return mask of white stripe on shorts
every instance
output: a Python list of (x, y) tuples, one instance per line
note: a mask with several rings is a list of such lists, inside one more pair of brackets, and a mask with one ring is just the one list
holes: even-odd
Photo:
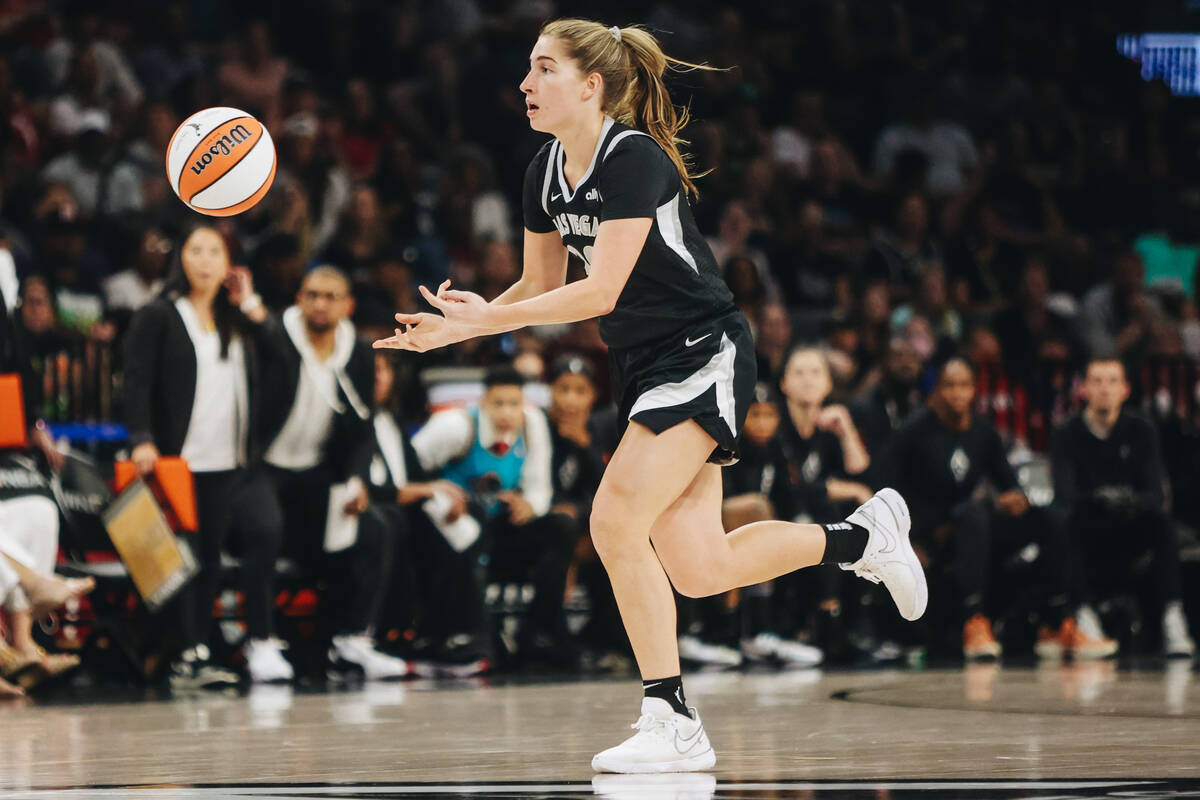
[(727, 335), (723, 333), (719, 350), (706, 365), (681, 382), (660, 385), (642, 394), (633, 405), (629, 415), (630, 420), (640, 412), (653, 409), (673, 407), (693, 400), (715, 384), (717, 405), (720, 415), (733, 435), (738, 435), (735, 426), (734, 372), (736, 348)]

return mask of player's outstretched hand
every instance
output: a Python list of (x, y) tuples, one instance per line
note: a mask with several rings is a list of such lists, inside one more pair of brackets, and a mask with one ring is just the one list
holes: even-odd
[(435, 294), (422, 285), (418, 289), (429, 303), (442, 312), (446, 319), (458, 325), (470, 328), (487, 328), (493, 308), (477, 293), (449, 289), (450, 281), (448, 280), (441, 284)]
[(398, 349), (424, 352), (442, 347), (470, 338), (470, 334), (464, 334), (459, 327), (448, 322), (445, 317), (429, 313), (407, 314), (397, 313), (394, 318), (402, 327), (396, 328), (394, 336), (377, 340), (373, 344), (374, 349)]

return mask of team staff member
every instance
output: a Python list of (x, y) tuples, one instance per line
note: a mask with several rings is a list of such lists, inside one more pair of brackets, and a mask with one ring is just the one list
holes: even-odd
[[(183, 456), (193, 475), (199, 528), (190, 539), (201, 570), (181, 592), (183, 651), (170, 670), (170, 683), (178, 689), (236, 684), (237, 674), (213, 664), (208, 646), (213, 604), (222, 584), (221, 553), (231, 526), (235, 486), (244, 479), (244, 469), (261, 457), (260, 441), (255, 434), (261, 387), (257, 331), (237, 306), (246, 274), (231, 267), (228, 246), (214, 227), (198, 226), (181, 241), (175, 266), (161, 294), (134, 315), (125, 342), (125, 416), (133, 449), (131, 457), (140, 475), (150, 474), (160, 456)], [(277, 546), (268, 531), (254, 530), (245, 538), (242, 550), (244, 585), (250, 641), (247, 654), (253, 677), (266, 680), (289, 680), (293, 671), (270, 640), (271, 580)]]
[[(369, 680), (400, 678), (409, 673), (406, 662), (378, 651), (373, 640), (373, 629), (386, 588), (391, 541), (383, 520), (369, 511), (368, 476), (373, 450), (374, 356), (348, 319), (354, 308), (348, 278), (338, 269), (323, 265), (306, 274), (293, 305), (277, 320), (251, 298), (245, 302), (254, 307), (254, 318), (272, 343), (271, 356), (265, 361), (262, 424), (265, 470), (240, 488), (247, 502), (239, 503), (238, 530), (269, 530), (282, 542), (283, 550), (330, 580), (328, 598), (335, 617), (328, 667), (332, 674), (359, 673)], [(352, 544), (326, 549), (327, 517), (335, 486), (344, 486), (350, 495), (340, 510), (358, 518)]]
[(1168, 656), (1191, 657), (1196, 650), (1183, 612), (1178, 545), (1165, 510), (1164, 474), (1157, 434), (1150, 422), (1125, 410), (1124, 404), (1130, 393), (1123, 362), (1112, 358), (1096, 358), (1088, 364), (1085, 375), (1086, 406), (1083, 411), (1065, 422), (1053, 435), (1052, 450), (1056, 506), (1066, 518), (1081, 559), (1081, 590), (1090, 596), (1114, 577), (1128, 578), (1129, 567), (1148, 551), (1152, 556), (1152, 576), (1162, 608), (1163, 649)]

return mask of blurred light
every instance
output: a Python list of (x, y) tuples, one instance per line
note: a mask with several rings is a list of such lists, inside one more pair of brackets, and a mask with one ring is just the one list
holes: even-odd
[(1117, 37), (1118, 52), (1140, 64), (1142, 78), (1147, 81), (1161, 78), (1175, 96), (1200, 96), (1200, 34), (1188, 33), (1145, 33), (1141, 34), (1124, 34)]

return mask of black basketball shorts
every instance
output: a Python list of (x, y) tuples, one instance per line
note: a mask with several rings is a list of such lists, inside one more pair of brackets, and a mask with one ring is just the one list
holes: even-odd
[(630, 348), (610, 350), (621, 435), (631, 419), (659, 434), (689, 419), (694, 420), (718, 443), (708, 461), (725, 467), (738, 461), (736, 442), (753, 396), (756, 379), (755, 348), (747, 321), (740, 311), (735, 310), (724, 315), (689, 326), (670, 338)]

